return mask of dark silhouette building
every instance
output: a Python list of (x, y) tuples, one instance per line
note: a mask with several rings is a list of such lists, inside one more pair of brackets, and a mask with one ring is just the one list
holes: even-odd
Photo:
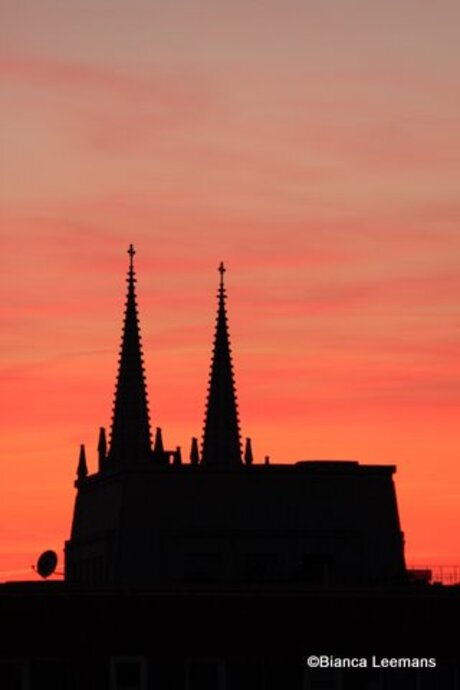
[(243, 457), (227, 317), (223, 263), (219, 267), (218, 308), (201, 455), (195, 438), (192, 442), (190, 462), (182, 462), (179, 449), (165, 450), (161, 430), (157, 428), (152, 448), (148, 405), (135, 288), (134, 249), (130, 247), (127, 297), (109, 448), (104, 429), (100, 430), (97, 473), (89, 473), (83, 446), (80, 452), (76, 482), (77, 494), (71, 537), (66, 544), (66, 578), (67, 582), (112, 583), (135, 585), (238, 585), (246, 583), (378, 585), (404, 582), (405, 572), (403, 546), (393, 480), (394, 466), (364, 466), (352, 461), (301, 461), (294, 464), (255, 464), (249, 438)]
[[(197, 438), (193, 438), (188, 461), (183, 461), (180, 447), (168, 450), (159, 427), (152, 443), (135, 287), (134, 250), (131, 245), (126, 307), (110, 437), (100, 428), (97, 471), (89, 472), (85, 448), (81, 445), (77, 468), (77, 493), (70, 539), (65, 544), (65, 580), (0, 584), (0, 690), (278, 690), (460, 690), (460, 648), (454, 630), (460, 616), (460, 588), (411, 584), (406, 572), (393, 477), (395, 466), (362, 465), (354, 461), (301, 461), (290, 464), (256, 463), (249, 438), (242, 449), (227, 316), (223, 263), (219, 268), (218, 310), (201, 452)], [(360, 661), (360, 666), (311, 668), (306, 661), (314, 656)], [(41, 558), (44, 575), (52, 569), (53, 554), (47, 551)], [(379, 666), (381, 659), (396, 659), (397, 667)], [(421, 658), (422, 666), (406, 666)]]

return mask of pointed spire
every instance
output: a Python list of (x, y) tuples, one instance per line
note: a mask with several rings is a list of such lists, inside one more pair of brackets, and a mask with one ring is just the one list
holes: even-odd
[(253, 456), (251, 439), (247, 437), (246, 442), (244, 456), (244, 463), (247, 465), (252, 465), (253, 463)]
[(112, 423), (109, 461), (124, 465), (129, 465), (148, 460), (151, 452), (150, 427), (146, 387), (135, 290), (134, 249), (132, 243), (128, 250), (130, 261), (127, 281), (128, 287), (118, 374)]
[(87, 465), (85, 448), (84, 444), (81, 444), (80, 447), (79, 460), (77, 470), (77, 475), (78, 481), (82, 481), (87, 477), (88, 473), (88, 469)]
[(193, 437), (191, 447), (190, 454), (189, 458), (192, 465), (198, 465), (200, 460), (199, 453), (198, 443), (198, 439), (195, 437)]
[(234, 381), (225, 301), (224, 274), (226, 270), (222, 261), (218, 269), (220, 274), (220, 283), (218, 293), (218, 310), (208, 395), (205, 418), (202, 452), (202, 464), (217, 466), (236, 466), (241, 464), (241, 445), (235, 387)]
[(107, 455), (107, 443), (105, 429), (104, 427), (100, 427), (99, 439), (98, 444), (97, 451), (98, 449), (98, 453), (99, 465), (98, 463), (99, 472), (103, 471), (105, 468), (106, 459)]

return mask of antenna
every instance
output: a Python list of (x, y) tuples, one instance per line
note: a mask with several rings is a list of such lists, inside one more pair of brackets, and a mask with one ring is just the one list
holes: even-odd
[(44, 580), (54, 573), (58, 562), (58, 558), (56, 552), (51, 550), (47, 550), (40, 555), (37, 562), (36, 569), (38, 573)]

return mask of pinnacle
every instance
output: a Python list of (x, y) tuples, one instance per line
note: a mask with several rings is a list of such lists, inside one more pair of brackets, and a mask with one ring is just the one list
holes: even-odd
[(212, 359), (211, 370), (208, 385), (208, 393), (205, 411), (205, 418), (202, 451), (202, 464), (207, 465), (232, 466), (241, 465), (241, 443), (236, 399), (236, 395), (225, 301), (225, 292), (223, 284), (223, 277), (226, 270), (222, 262), (219, 267), (220, 276), (220, 286), (218, 292), (218, 308), (214, 341), (212, 351)]
[(151, 451), (150, 444), (150, 426), (143, 357), (135, 290), (134, 285), (136, 281), (134, 273), (133, 259), (135, 254), (134, 248), (131, 244), (128, 252), (130, 259), (130, 265), (128, 271), (128, 292), (125, 306), (122, 339), (118, 361), (119, 367), (116, 382), (116, 389), (113, 409), (109, 460), (123, 465), (141, 462), (148, 459)]

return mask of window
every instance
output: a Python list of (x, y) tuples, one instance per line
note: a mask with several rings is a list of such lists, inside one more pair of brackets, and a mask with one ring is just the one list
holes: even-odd
[(0, 661), (0, 688), (7, 688), (10, 690), (27, 690), (30, 686), (28, 680), (29, 678), (27, 662), (23, 661)]
[(119, 657), (111, 659), (110, 670), (110, 690), (147, 690), (147, 668), (146, 659), (139, 657)]
[(66, 662), (62, 661), (57, 658), (49, 658), (45, 659), (35, 659), (30, 661), (29, 668), (29, 681), (30, 685), (25, 684), (25, 688), (45, 688), (48, 690), (65, 690), (68, 686), (68, 670)]
[[(231, 658), (226, 660), (226, 685), (225, 690), (265, 690), (263, 667), (263, 663), (261, 660), (248, 658)], [(283, 682), (283, 688), (289, 687)]]
[(186, 690), (226, 690), (225, 667), (225, 662), (217, 659), (191, 659), (188, 663), (186, 680)]

